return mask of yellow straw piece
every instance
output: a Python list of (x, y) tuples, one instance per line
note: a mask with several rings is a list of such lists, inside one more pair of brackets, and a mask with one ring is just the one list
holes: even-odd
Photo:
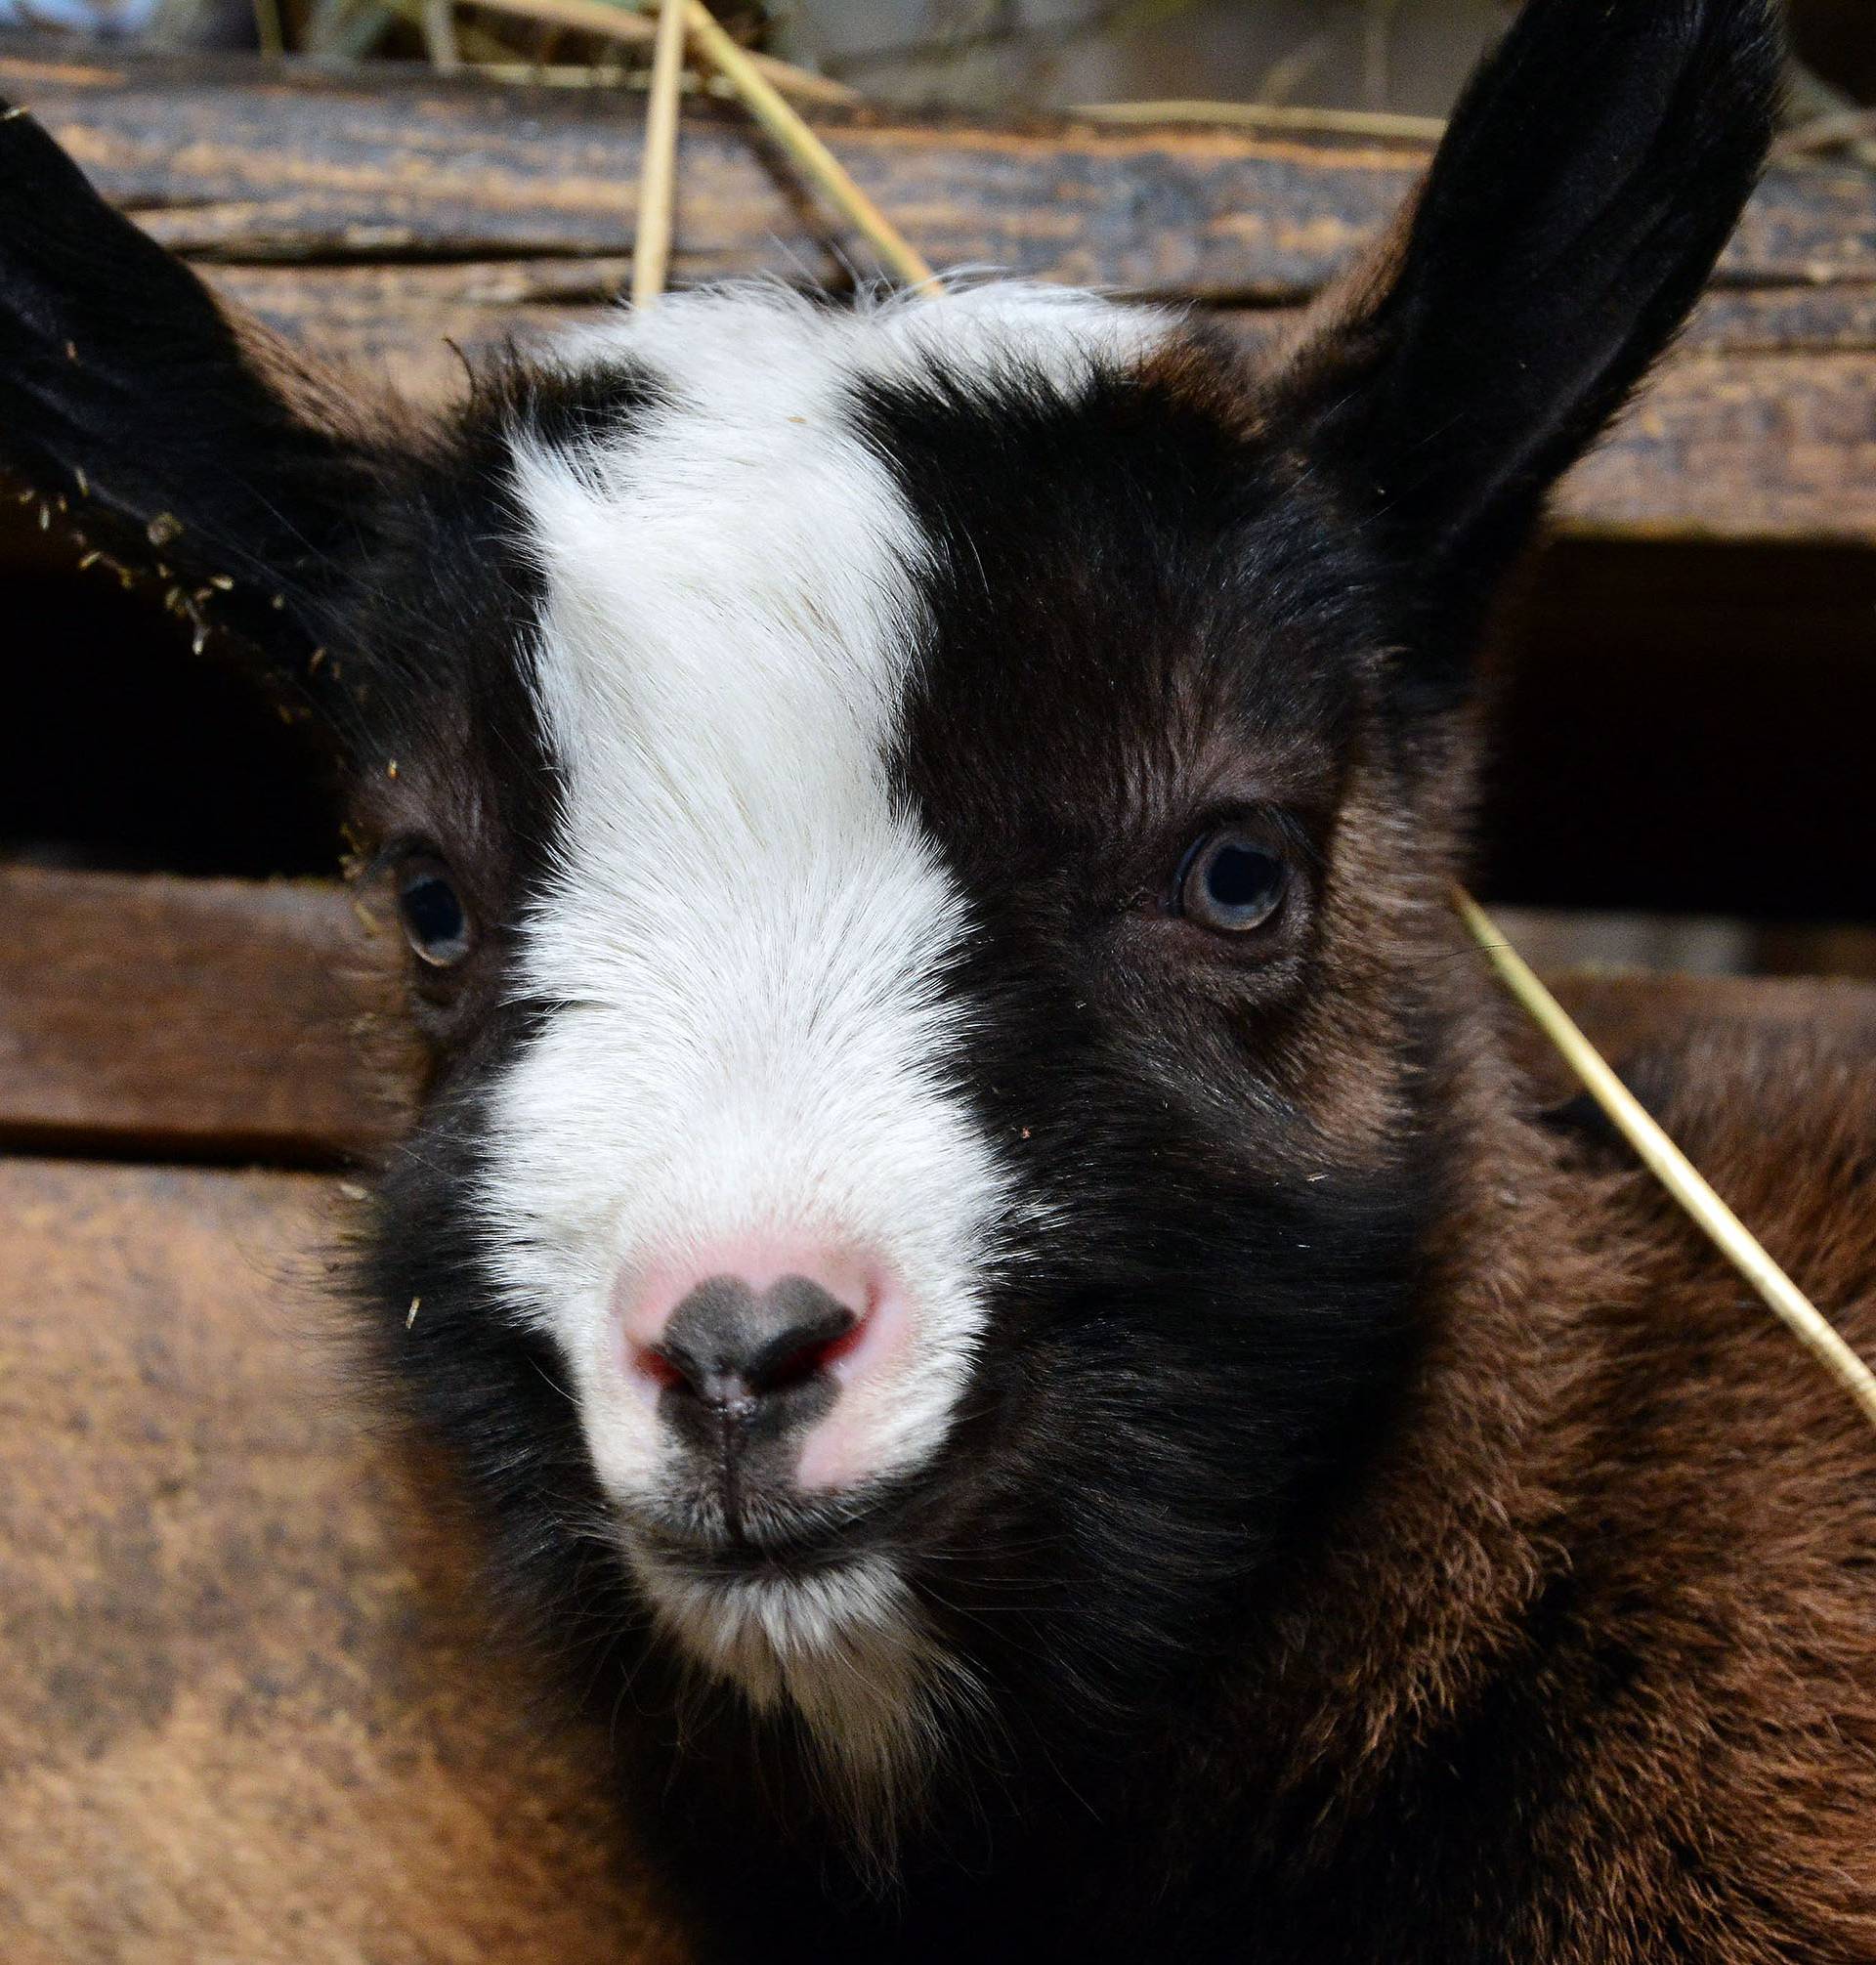
[(686, 20), (696, 46), (735, 88), (750, 112), (775, 141), (787, 150), (801, 170), (843, 213), (898, 278), (912, 287), (925, 286), (935, 278), (932, 270), (859, 188), (838, 161), (763, 74), (749, 55), (720, 26), (702, 0), (686, 0)]
[(1852, 1395), (1876, 1425), (1876, 1376), (1756, 1239), (1633, 1094), (1481, 908), (1463, 889), (1454, 888), (1454, 906), (1510, 991), (1546, 1035), (1641, 1159), (1774, 1312)]
[(685, 0), (661, 0), (654, 48), (640, 182), (639, 212), (632, 264), (631, 298), (636, 307), (649, 306), (665, 286), (672, 239), (679, 96), (685, 47)]
[(1076, 105), (1067, 112), (1074, 117), (1112, 124), (1206, 123), (1254, 129), (1436, 143), (1447, 127), (1444, 119), (1404, 114), (1211, 100), (1166, 99)]

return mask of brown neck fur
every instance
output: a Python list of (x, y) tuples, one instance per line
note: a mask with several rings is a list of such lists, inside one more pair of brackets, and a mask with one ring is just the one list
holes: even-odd
[[(1460, 1159), (1425, 1297), (1428, 1344), (1372, 1478), (1333, 1529), (1270, 1583), (1273, 1624), (1217, 1715), (1240, 1809), (1264, 1818), (1270, 1861), (1311, 1900), (1335, 1901), (1339, 1876), (1384, 1848), (1420, 1893), (1451, 1894), (1453, 1922), (1390, 1941), (1389, 1958), (1497, 1956), (1509, 1931), (1526, 1932), (1516, 1955), (1619, 1965), (1671, 1955), (1731, 1961), (1876, 1956), (1876, 1899), (1866, 1826), (1876, 1803), (1876, 1701), (1868, 1591), (1856, 1568), (1876, 1559), (1876, 1439), (1844, 1392), (1772, 1319), (1646, 1174), (1543, 1125), (1506, 1039), (1512, 1010), (1465, 959), (1454, 961), (1444, 1098)], [(1876, 1111), (1868, 1025), (1700, 1032), (1639, 1068), (1673, 1131), (1865, 1350), (1876, 1325), (1876, 1226), (1863, 1204)], [(1437, 1803), (1445, 1769), (1477, 1763), (1517, 1801), (1456, 1849)], [(1196, 1817), (1169, 1824), (1169, 1861), (1206, 1862), (1206, 1829)], [(1217, 1763), (1177, 1785), (1216, 1815)]]

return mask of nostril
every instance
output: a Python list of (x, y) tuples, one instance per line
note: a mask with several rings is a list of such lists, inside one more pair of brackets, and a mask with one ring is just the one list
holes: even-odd
[(658, 1348), (635, 1344), (630, 1346), (631, 1361), (635, 1369), (659, 1388), (686, 1387), (688, 1382), (679, 1366)]
[(817, 1376), (858, 1340), (863, 1319), (840, 1307), (836, 1330), (818, 1322), (811, 1330), (788, 1333), (747, 1368), (751, 1388), (761, 1393), (780, 1391)]
[(717, 1276), (696, 1286), (675, 1306), (655, 1342), (631, 1344), (633, 1365), (661, 1397), (669, 1392), (711, 1409), (752, 1414), (759, 1403), (825, 1377), (831, 1365), (857, 1344), (868, 1319), (817, 1282), (797, 1274), (786, 1274), (759, 1290), (739, 1276)]

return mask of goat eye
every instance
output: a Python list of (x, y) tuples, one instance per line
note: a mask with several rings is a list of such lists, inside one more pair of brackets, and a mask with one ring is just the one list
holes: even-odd
[(453, 966), (465, 959), (471, 949), (472, 935), (468, 913), (448, 872), (437, 861), (414, 861), (404, 870), (398, 881), (398, 907), (408, 944), (421, 961), (438, 967)]
[(1205, 927), (1223, 933), (1241, 933), (1266, 925), (1279, 913), (1289, 888), (1290, 871), (1285, 859), (1266, 842), (1242, 827), (1229, 827), (1204, 836), (1190, 849), (1181, 868), (1178, 884), (1178, 912)]

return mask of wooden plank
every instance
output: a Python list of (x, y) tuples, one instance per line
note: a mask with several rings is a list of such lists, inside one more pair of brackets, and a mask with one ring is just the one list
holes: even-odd
[(383, 1016), (401, 945), (388, 932), (368, 937), (349, 895), (332, 883), (264, 883), (54, 873), (0, 867), (0, 1144), (38, 1150), (96, 1149), (172, 1157), (315, 1164), (371, 1152), (397, 1133), (415, 1062), (396, 1017)]
[[(0, 868), (0, 908), (11, 928), (0, 950), (0, 1146), (295, 1165), (372, 1157), (397, 1135), (414, 1091), (418, 1060), (398, 1007), (405, 963), (400, 940), (384, 926), (369, 935), (348, 891), (324, 882), (266, 883), (46, 872)], [(1705, 923), (1696, 933), (1628, 918), (1550, 916), (1524, 911), (1507, 918), (1515, 939), (1549, 972), (1615, 961), (1833, 963), (1847, 974), (1876, 975), (1871, 937), (1841, 929), (1833, 940)], [(1704, 977), (1658, 985), (1679, 1017), (1698, 1011), (1706, 988), (1733, 1014), (1758, 987), (1773, 1008), (1788, 1000), (1776, 984), (1745, 985), (1746, 999)]]
[[(212, 286), (290, 338), (332, 359), (384, 370), (412, 396), (441, 400), (461, 389), (462, 356), (486, 353), (513, 335), (526, 339), (603, 321), (614, 312), (628, 281), (630, 258), (618, 255), (350, 265), (205, 264), (201, 269)], [(1867, 288), (1771, 289), (1712, 294), (1699, 306), (1683, 338), (1684, 363), (1691, 354), (1876, 357), (1876, 283)], [(1293, 308), (1224, 308), (1218, 317), (1251, 347), (1267, 342), (1295, 320)], [(1865, 375), (1866, 367), (1798, 362), (1784, 368), (1800, 394), (1812, 374)]]
[(1801, 354), (1869, 352), (1876, 349), (1876, 281), (1712, 289), (1696, 309), (1680, 342), (1683, 348), (1706, 352)]
[[(0, 90), (31, 106), (110, 194), (177, 249), (234, 260), (469, 258), (617, 253), (630, 237), (641, 123), (633, 99), (599, 92), (531, 89), (374, 64), (368, 71), (264, 65), (234, 58), (99, 58), (45, 44), (0, 56)], [(1282, 141), (1217, 127), (1129, 128), (1061, 121), (1011, 124), (831, 109), (813, 118), (845, 164), (935, 264), (990, 265), (1039, 278), (1208, 299), (1297, 299), (1320, 287), (1388, 222), (1426, 160), (1412, 146)], [(676, 273), (686, 278), (784, 266), (836, 273), (826, 225), (729, 107), (703, 102), (687, 112)], [(1876, 280), (1876, 198), (1855, 167), (1815, 163), (1771, 172), (1727, 255), (1722, 280), (1744, 287)]]
[[(602, 321), (615, 310), (629, 281), (629, 256), (617, 255), (347, 265), (208, 264), (201, 269), (211, 285), (294, 339), (337, 359), (371, 363), (412, 363), (417, 394), (444, 394), (460, 383), (461, 363), (444, 343), (452, 339), (468, 352), (485, 351), (512, 331), (531, 333)], [(1867, 287), (1779, 288), (1712, 292), (1701, 302), (1681, 340), (1684, 350), (1717, 354), (1876, 355), (1876, 282)], [(1275, 336), (1296, 318), (1293, 308), (1222, 309), (1219, 317), (1252, 345)]]
[(1695, 349), (1665, 364), (1637, 403), (1560, 486), (1552, 511), (1559, 528), (1582, 536), (1876, 544), (1876, 354), (1720, 356)]
[[(624, 280), (634, 209), (639, 123), (633, 103), (599, 92), (531, 90), (390, 67), (335, 71), (198, 58), (74, 59), (70, 49), (0, 55), (0, 89), (33, 106), (107, 190), (166, 242), (209, 262), (222, 288), (308, 345), (381, 370), (415, 395), (436, 398), (460, 386), (463, 350), (593, 318)], [(1020, 126), (831, 110), (819, 119), (845, 162), (933, 259), (1237, 306), (1230, 318), (1249, 338), (1264, 337), (1385, 226), (1425, 161), (1412, 146), (1282, 142), (1218, 128), (1124, 129), (1063, 122)], [(1866, 172), (1814, 162), (1769, 174), (1684, 345), (1621, 429), (1562, 489), (1556, 516), (1566, 530), (1599, 536), (1876, 543), (1876, 190)], [(675, 272), (689, 280), (770, 269), (843, 278), (830, 224), (729, 107), (704, 103), (687, 116)]]
[(12, 1965), (196, 1965), (204, 1959), (351, 1965), (678, 1965), (685, 1956), (603, 1791), (604, 1742), (540, 1717), (534, 1678), (494, 1644), (467, 1552), (437, 1507), (434, 1472), (370, 1421), (344, 1371), (317, 1277), (344, 1200), (315, 1176), (0, 1161), (0, 1951)]

